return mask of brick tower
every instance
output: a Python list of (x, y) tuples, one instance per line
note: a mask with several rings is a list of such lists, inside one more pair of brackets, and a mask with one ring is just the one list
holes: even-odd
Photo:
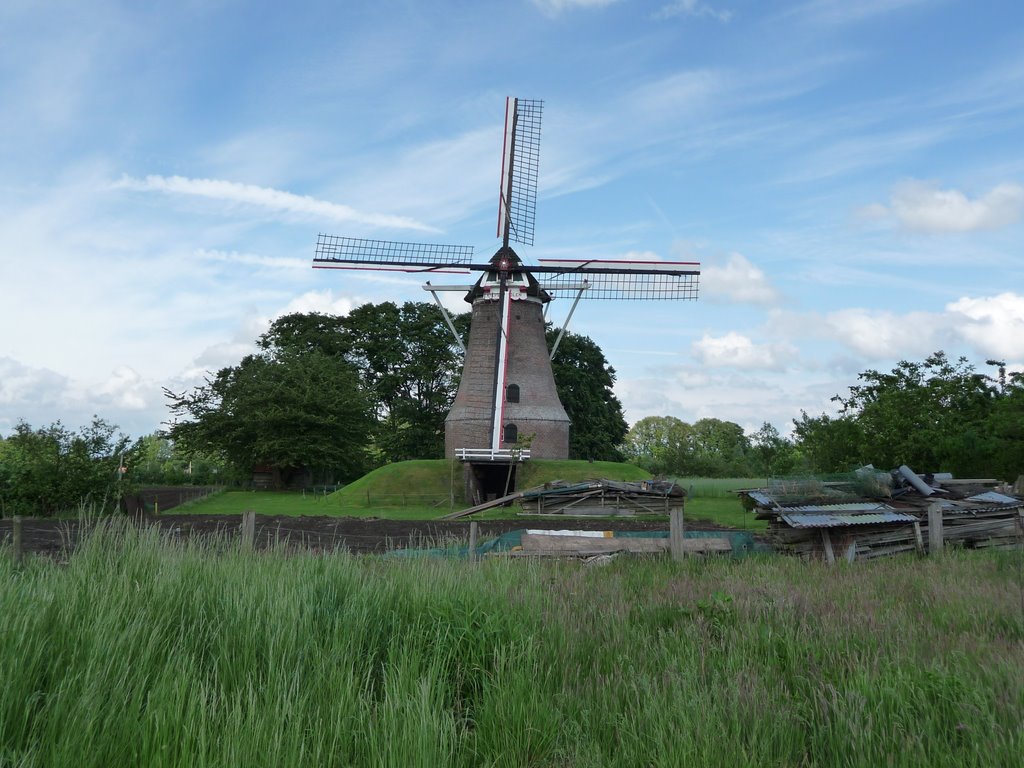
[(557, 395), (545, 333), (544, 306), (551, 298), (528, 271), (521, 270), (521, 263), (512, 248), (502, 247), (490, 261), (492, 269), (486, 272), (467, 294), (466, 301), (472, 304), (472, 322), (459, 389), (445, 424), (446, 457), (455, 457), (462, 450), (490, 450), (495, 457), (518, 446), (528, 447), (532, 458), (568, 458), (569, 419)]

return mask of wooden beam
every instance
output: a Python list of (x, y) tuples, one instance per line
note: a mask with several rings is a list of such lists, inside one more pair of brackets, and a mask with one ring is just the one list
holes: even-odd
[(829, 533), (827, 528), (821, 528), (821, 536), (823, 544), (826, 562), (830, 565), (834, 565), (835, 561), (835, 558)]
[(941, 554), (943, 547), (943, 525), (942, 504), (939, 502), (934, 502), (928, 506), (928, 525), (929, 547), (929, 555)]
[(523, 492), (519, 491), (469, 508), (450, 513), (439, 518), (445, 520), (456, 519), (499, 506), (503, 505), (522, 497)]
[(685, 531), (683, 515), (681, 510), (674, 510), (670, 512), (670, 526), (669, 539), (671, 556), (675, 560), (681, 560), (685, 555)]

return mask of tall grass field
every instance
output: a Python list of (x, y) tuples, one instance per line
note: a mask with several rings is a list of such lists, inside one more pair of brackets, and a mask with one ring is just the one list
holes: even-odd
[(956, 553), (927, 560), (901, 559), (831, 569), (782, 557), (734, 559), (619, 559), (602, 567), (522, 560), (460, 561), (242, 552), (229, 542), (184, 543), (105, 525), (63, 565), (32, 557), (20, 568), (0, 549), (0, 766), (799, 766), (1017, 766), (1024, 751), (1024, 640), (1020, 553)]

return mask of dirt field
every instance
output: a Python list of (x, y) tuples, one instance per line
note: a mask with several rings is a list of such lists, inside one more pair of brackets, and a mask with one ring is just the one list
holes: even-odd
[[(256, 547), (264, 548), (278, 541), (287, 542), (290, 546), (316, 551), (346, 549), (355, 553), (372, 553), (413, 546), (434, 546), (458, 540), (468, 541), (470, 521), (406, 521), (330, 516), (256, 516)], [(60, 558), (75, 547), (82, 532), (78, 521), (26, 518), (23, 522), (23, 550)], [(480, 521), (481, 538), (521, 528), (592, 530), (667, 530), (668, 522), (625, 520), (526, 520)], [(239, 535), (240, 518), (217, 515), (166, 515), (137, 518), (142, 525), (157, 525), (171, 537), (213, 536), (232, 537)], [(0, 521), (0, 542), (10, 542), (13, 523), (9, 518)], [(715, 530), (715, 525), (702, 523), (692, 529)]]

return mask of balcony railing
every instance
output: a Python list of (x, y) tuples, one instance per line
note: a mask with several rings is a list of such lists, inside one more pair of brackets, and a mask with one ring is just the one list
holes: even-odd
[(463, 461), (480, 462), (502, 462), (509, 463), (528, 460), (530, 456), (530, 449), (507, 449), (477, 448), (460, 448), (455, 451), (456, 458)]

